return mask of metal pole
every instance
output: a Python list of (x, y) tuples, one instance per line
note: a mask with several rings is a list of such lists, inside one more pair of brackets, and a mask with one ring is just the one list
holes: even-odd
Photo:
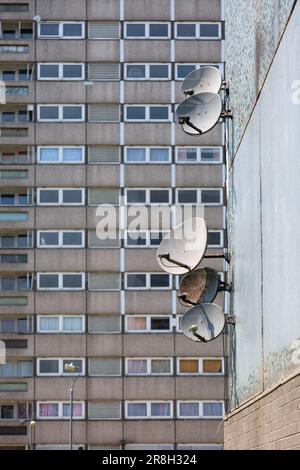
[(70, 450), (73, 450), (73, 390), (74, 382), (73, 380), (70, 390)]
[(29, 450), (32, 450), (32, 427), (30, 422), (29, 426), (30, 430), (30, 439), (29, 446)]

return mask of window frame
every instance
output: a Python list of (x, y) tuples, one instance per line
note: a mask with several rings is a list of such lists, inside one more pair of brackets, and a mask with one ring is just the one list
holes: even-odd
[[(161, 233), (163, 238), (170, 232), (167, 230), (162, 231), (158, 230), (142, 230), (138, 231), (130, 230), (125, 230), (124, 243), (125, 248), (134, 249), (156, 248), (160, 245), (152, 244), (151, 243), (151, 234), (154, 233)], [(145, 245), (132, 245), (128, 244), (128, 234), (130, 233), (134, 233), (145, 234)]]
[[(38, 164), (47, 165), (51, 165), (64, 164), (69, 165), (84, 164), (85, 162), (85, 147), (83, 146), (77, 146), (73, 145), (75, 146), (38, 146), (37, 149), (37, 162)], [(41, 150), (43, 150), (44, 149), (58, 149), (59, 156), (59, 160), (56, 162), (46, 161), (42, 161), (41, 158)], [(82, 153), (80, 161), (70, 161), (66, 162), (63, 158), (63, 154), (65, 149), (81, 149)]]
[[(48, 123), (54, 122), (52, 123), (61, 122), (71, 122), (69, 123), (78, 122), (85, 122), (85, 104), (75, 104), (77, 103), (72, 104), (68, 103), (60, 104), (48, 103), (50, 104), (38, 104), (37, 107), (37, 121), (40, 122), (50, 122)], [(77, 119), (64, 119), (63, 117), (63, 113), (64, 107), (77, 107), (81, 109), (81, 118)], [(58, 118), (56, 119), (49, 119), (41, 118), (40, 116), (42, 107), (53, 108), (58, 108)]]
[[(125, 360), (125, 375), (130, 377), (132, 376), (136, 377), (143, 376), (172, 376), (173, 374), (173, 358), (171, 357), (126, 357)], [(128, 367), (128, 362), (134, 360), (140, 360), (147, 361), (147, 372), (145, 373), (133, 373), (129, 372)], [(170, 366), (170, 372), (166, 373), (162, 372), (161, 373), (157, 372), (152, 372), (152, 361), (156, 361), (154, 360), (164, 360), (169, 362)]]
[[(162, 272), (126, 272), (124, 278), (124, 286), (125, 290), (135, 291), (136, 290), (142, 291), (147, 290), (164, 290), (162, 291), (171, 290), (172, 288), (172, 278), (170, 274)], [(145, 287), (128, 287), (128, 276), (130, 276), (131, 275), (145, 275), (146, 277), (146, 282)], [(151, 275), (158, 275), (156, 274), (161, 275), (168, 276), (169, 282), (169, 286), (167, 287), (151, 287)]]
[[(124, 191), (125, 205), (128, 206), (126, 205), (138, 206), (136, 205), (142, 206), (146, 205), (147, 206), (170, 206), (172, 203), (172, 189), (167, 187), (160, 188), (156, 187), (151, 188), (137, 187), (126, 187)], [(150, 202), (150, 195), (152, 190), (164, 191), (168, 191), (169, 197), (169, 201), (167, 202), (154, 202), (156, 203)], [(138, 202), (128, 203), (127, 198), (128, 191), (133, 191), (131, 190), (135, 191), (142, 190), (140, 191), (145, 191), (146, 195), (146, 199), (145, 202)]]
[[(134, 122), (138, 123), (143, 122), (141, 123), (150, 122), (172, 122), (172, 106), (169, 104), (142, 104), (136, 103), (138, 104), (125, 104), (124, 107), (124, 122), (134, 123)], [(131, 107), (144, 108), (145, 108), (145, 119), (128, 119), (127, 116), (127, 109)], [(168, 119), (151, 119), (150, 116), (150, 108), (168, 108)]]
[[(146, 419), (153, 420), (160, 420), (173, 419), (174, 417), (174, 411), (173, 400), (125, 400), (125, 419), (132, 420), (143, 420), (141, 419), (148, 420)], [(157, 403), (170, 404), (170, 415), (166, 416), (152, 416), (151, 413), (151, 405)], [(128, 405), (131, 404), (146, 404), (146, 416), (130, 416), (128, 413)]]
[[(124, 24), (124, 39), (131, 40), (145, 39), (156, 40), (166, 40), (171, 39), (171, 22), (167, 21), (147, 21), (149, 22), (141, 21), (125, 21)], [(150, 36), (150, 24), (166, 24), (168, 27), (168, 35), (166, 36)], [(132, 24), (141, 24), (145, 25), (145, 35), (143, 36), (128, 36), (127, 33), (127, 25), (131, 25)]]
[[(44, 249), (56, 249), (60, 248), (67, 249), (75, 249), (84, 248), (85, 246), (85, 230), (50, 230), (44, 229), (46, 230), (37, 230), (37, 248)], [(82, 243), (79, 245), (64, 245), (63, 242), (63, 237), (64, 233), (81, 233), (82, 237)], [(40, 242), (40, 235), (45, 232), (46, 233), (58, 233), (58, 244), (56, 245), (42, 245)]]
[[(85, 79), (85, 64), (80, 62), (81, 63), (71, 62), (39, 62), (37, 65), (37, 80), (40, 81), (81, 81)], [(64, 78), (63, 73), (63, 69), (65, 65), (72, 65), (81, 66), (81, 77), (79, 78), (74, 78), (70, 77)], [(41, 66), (45, 66), (46, 65), (53, 65), (58, 66), (58, 77), (45, 77), (41, 77)]]
[[(197, 164), (206, 165), (222, 165), (223, 163), (223, 150), (222, 146), (211, 146), (207, 145), (209, 146), (176, 146), (175, 153), (175, 158), (176, 164), (183, 165), (193, 165)], [(200, 158), (202, 158), (202, 151), (203, 149), (207, 149), (209, 148), (214, 149), (218, 149), (219, 151), (219, 161), (204, 161)], [(179, 150), (181, 150), (182, 149), (196, 149), (197, 157), (195, 161), (180, 161), (179, 158)]]
[[(36, 415), (38, 420), (43, 420), (41, 421), (50, 420), (70, 420), (70, 416), (64, 416), (63, 413), (63, 405), (67, 404), (67, 405), (71, 406), (70, 401), (63, 401), (43, 400), (39, 400), (36, 404)], [(58, 416), (41, 416), (40, 413), (40, 405), (42, 404), (58, 404)], [(76, 416), (75, 417), (74, 412), (72, 416), (74, 420), (78, 420), (85, 419), (85, 403), (86, 402), (78, 400), (80, 401), (75, 400), (77, 401), (73, 401), (73, 407), (77, 404), (81, 404), (81, 409), (82, 411), (81, 416)]]
[(224, 73), (224, 68), (223, 63), (219, 62), (215, 63), (199, 63), (185, 62), (176, 62), (175, 65), (175, 80), (178, 81), (182, 81), (187, 77), (182, 77), (178, 75), (178, 67), (181, 66), (194, 66), (196, 71), (197, 70), (203, 67), (207, 67), (208, 66), (217, 68), (221, 73), (223, 77)]
[[(66, 334), (78, 334), (85, 333), (85, 315), (38, 315), (37, 318), (37, 333), (42, 334), (57, 334), (61, 333)], [(63, 327), (64, 319), (67, 318), (75, 318), (73, 317), (80, 318), (82, 321), (82, 326), (80, 331), (69, 330), (65, 330)], [(40, 324), (41, 322), (40, 320), (46, 318), (58, 318), (59, 322), (59, 325), (58, 330), (41, 330)]]
[[(37, 205), (40, 206), (84, 206), (85, 204), (85, 188), (79, 188), (67, 187), (63, 188), (51, 187), (38, 187), (37, 190)], [(63, 200), (63, 191), (65, 191), (66, 190), (72, 190), (81, 191), (81, 203), (64, 203)], [(40, 202), (40, 195), (42, 190), (49, 190), (58, 191), (58, 203), (46, 203)]]
[(207, 248), (211, 249), (215, 249), (224, 248), (224, 229), (210, 229), (208, 230), (208, 234), (211, 233), (219, 233), (220, 235), (220, 244), (215, 245), (213, 244), (207, 244)]
[[(81, 357), (68, 357), (64, 358), (58, 357), (37, 357), (36, 360), (36, 375), (39, 376), (80, 376), (84, 377), (85, 375), (85, 358)], [(40, 362), (44, 360), (53, 361), (58, 361), (58, 373), (46, 373), (40, 372)], [(64, 372), (63, 363), (63, 362), (67, 360), (70, 361), (82, 361), (82, 372), (80, 372), (80, 373), (76, 371), (72, 372)]]
[[(197, 188), (193, 187), (187, 188), (189, 187), (177, 187), (175, 190), (175, 204), (178, 205), (201, 205), (215, 207), (222, 207), (224, 204), (223, 192), (223, 188), (217, 187)], [(218, 203), (210, 203), (202, 202), (202, 191), (206, 191), (208, 190), (219, 191), (220, 197), (220, 202)], [(180, 202), (178, 201), (179, 191), (196, 191), (197, 193), (197, 202)]]
[[(37, 38), (40, 39), (51, 39), (55, 40), (60, 39), (74, 40), (79, 39), (84, 39), (85, 37), (85, 22), (83, 21), (61, 21), (57, 20), (49, 21), (45, 21), (41, 20), (43, 21), (38, 22), (38, 27)], [(65, 36), (63, 33), (63, 28), (65, 24), (80, 24), (82, 28), (82, 32), (80, 36)], [(41, 25), (43, 24), (58, 24), (59, 29), (58, 34), (59, 35), (42, 35), (41, 32)]]
[[(218, 420), (222, 420), (225, 414), (225, 412), (224, 401), (220, 400), (177, 400), (177, 419), (189, 419), (193, 420), (198, 419), (207, 419)], [(222, 416), (204, 416), (203, 411), (203, 404), (206, 403), (215, 403), (222, 404)], [(180, 405), (185, 403), (188, 404), (188, 403), (193, 404), (198, 404), (199, 413), (198, 416), (189, 416), (181, 415), (180, 410)]]
[[(123, 65), (125, 65), (124, 76), (125, 76), (124, 80), (127, 81), (170, 81), (171, 79), (171, 64), (168, 62), (160, 63), (156, 62), (142, 63), (135, 62), (129, 63), (131, 62), (127, 62)], [(168, 76), (163, 78), (153, 77), (153, 79), (150, 75), (150, 70), (151, 66), (155, 66), (156, 65), (160, 65), (158, 66), (164, 65), (168, 67)], [(129, 77), (127, 71), (128, 66), (145, 66), (145, 77)]]
[[(224, 376), (224, 357), (190, 357), (178, 356), (176, 359), (176, 375), (181, 376)], [(203, 361), (205, 360), (220, 360), (222, 364), (222, 372), (218, 373), (211, 373), (203, 372)], [(198, 361), (198, 372), (184, 373), (186, 372), (180, 372), (180, 361), (182, 360), (189, 360)]]
[[(137, 334), (144, 333), (157, 333), (159, 334), (172, 333), (173, 331), (172, 315), (148, 315), (136, 314), (130, 315), (132, 314), (126, 314), (125, 317), (125, 333), (139, 333)], [(128, 319), (133, 318), (142, 318), (146, 318), (146, 329), (140, 330), (137, 329), (133, 330), (128, 329)], [(168, 319), (169, 321), (169, 329), (161, 330), (152, 329), (151, 326), (151, 319), (153, 318)]]
[[(171, 147), (169, 146), (141, 146), (135, 145), (133, 146), (125, 146), (124, 149), (124, 161), (126, 164), (133, 165), (139, 165), (147, 163), (147, 164), (156, 165), (164, 165), (171, 164)], [(132, 161), (128, 160), (127, 153), (129, 149), (141, 149), (145, 150), (145, 160), (143, 161)], [(168, 160), (166, 161), (152, 161), (150, 158), (151, 154), (151, 150), (154, 150), (152, 149), (157, 149), (168, 150)]]
[[(222, 38), (222, 23), (217, 21), (177, 21), (175, 22), (174, 33), (174, 39), (183, 40), (210, 40), (214, 41), (221, 40)], [(178, 25), (188, 25), (190, 24), (195, 25), (195, 36), (178, 36)], [(217, 25), (218, 27), (218, 36), (201, 36), (200, 32), (201, 30), (201, 25)]]
[[(85, 272), (37, 272), (36, 275), (37, 290), (40, 291), (81, 291), (85, 290)], [(69, 288), (71, 287), (65, 288), (63, 286), (63, 276), (66, 275), (81, 275), (81, 287), (79, 288)], [(40, 287), (40, 277), (44, 275), (54, 275), (58, 276), (58, 287), (47, 287), (49, 288)]]

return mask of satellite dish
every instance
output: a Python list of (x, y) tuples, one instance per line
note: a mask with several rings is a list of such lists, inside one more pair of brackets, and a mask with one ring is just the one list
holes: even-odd
[(207, 229), (205, 220), (200, 217), (195, 217), (186, 220), (181, 224), (176, 227), (173, 231), (165, 236), (157, 250), (157, 260), (160, 267), (167, 272), (171, 274), (184, 274), (196, 268), (203, 258), (207, 244)]
[(191, 308), (184, 314), (181, 320), (181, 328), (184, 335), (193, 341), (198, 342), (208, 342), (218, 337), (222, 332), (225, 325), (225, 318), (223, 310), (217, 305), (207, 303), (209, 304), (201, 304)]
[(183, 277), (180, 283), (178, 298), (187, 306), (196, 305), (203, 303), (208, 303), (213, 302), (217, 294), (219, 289), (220, 281), (218, 272), (210, 268), (205, 267), (198, 269), (187, 274)]
[(193, 95), (199, 93), (205, 92), (209, 92), (218, 94), (221, 88), (222, 84), (222, 76), (220, 71), (216, 67), (208, 66), (206, 67), (202, 67), (192, 72), (187, 76), (183, 82), (182, 86), (182, 90), (183, 94), (188, 95)]
[(188, 97), (177, 107), (175, 117), (176, 122), (180, 124), (185, 133), (192, 135), (200, 135), (210, 131), (218, 122), (221, 116), (222, 110), (222, 101), (220, 95), (208, 92), (204, 92)]

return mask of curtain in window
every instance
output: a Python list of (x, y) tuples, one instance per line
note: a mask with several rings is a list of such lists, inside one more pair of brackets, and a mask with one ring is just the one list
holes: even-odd
[(66, 162), (81, 162), (82, 160), (82, 149), (80, 148), (64, 148), (63, 151), (63, 161)]
[(147, 416), (147, 407), (146, 403), (129, 403), (128, 406), (128, 416), (133, 417), (137, 416), (138, 417), (143, 416)]
[(128, 372), (132, 374), (140, 374), (147, 373), (147, 361), (145, 360), (129, 360), (128, 363)]
[(151, 403), (151, 416), (170, 416), (170, 403)]
[(128, 330), (145, 330), (146, 328), (146, 318), (144, 317), (132, 317), (131, 319), (129, 316), (127, 322)]
[[(73, 417), (81, 417), (82, 415), (82, 403), (73, 403)], [(65, 417), (69, 417), (70, 415), (70, 403), (64, 403), (63, 406), (63, 416)]]
[(198, 360), (191, 360), (185, 359), (187, 360), (180, 360), (180, 373), (197, 373), (198, 371)]
[(168, 360), (152, 360), (151, 364), (152, 372), (153, 373), (169, 373), (170, 371), (170, 361)]
[(150, 161), (167, 162), (169, 159), (169, 150), (167, 149), (150, 149)]
[(59, 329), (59, 318), (57, 317), (52, 318), (50, 317), (40, 317), (40, 330), (43, 331), (58, 331)]
[(63, 330), (68, 331), (81, 331), (82, 327), (82, 318), (74, 317), (67, 317), (63, 318)]
[(141, 148), (128, 148), (127, 151), (127, 161), (134, 161), (141, 162), (145, 161), (145, 149)]
[(17, 365), (17, 369), (18, 371), (17, 376), (21, 377), (25, 377), (32, 376), (33, 372), (32, 367), (32, 362), (30, 361), (19, 361)]
[(220, 360), (203, 360), (203, 372), (206, 373), (221, 373), (222, 371), (222, 361)]
[(59, 415), (58, 410), (59, 412), (59, 407), (58, 403), (40, 403), (39, 406), (39, 416), (42, 417), (58, 417)]
[(7, 363), (5, 364), (0, 364), (0, 376), (5, 377), (12, 377), (16, 375), (15, 366), (14, 368), (14, 363)]
[(220, 416), (220, 418), (223, 414), (223, 410), (222, 403), (203, 403), (203, 416)]
[(188, 417), (189, 416), (193, 417), (195, 416), (199, 416), (199, 404), (197, 403), (180, 403), (180, 416), (184, 416)]

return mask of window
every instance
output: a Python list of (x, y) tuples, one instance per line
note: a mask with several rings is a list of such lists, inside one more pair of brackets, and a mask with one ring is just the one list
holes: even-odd
[(24, 179), (28, 178), (28, 170), (0, 170), (0, 178), (3, 179)]
[(221, 23), (201, 23), (181, 22), (175, 24), (175, 37), (182, 39), (221, 39)]
[(7, 54), (14, 53), (28, 53), (29, 49), (29, 46), (27, 45), (0, 45), (0, 53), (9, 53)]
[(138, 164), (141, 163), (150, 163), (157, 164), (166, 163), (170, 163), (171, 155), (171, 151), (170, 147), (125, 147), (125, 162), (128, 163)]
[(27, 274), (24, 275), (20, 275), (15, 277), (12, 277), (8, 275), (5, 277), (1, 277), (0, 280), (0, 290), (3, 291), (12, 291), (27, 290), (31, 289), (32, 280), (31, 276)]
[(173, 417), (173, 405), (172, 401), (149, 401), (145, 402), (141, 401), (125, 401), (125, 411), (127, 419), (167, 419)]
[(143, 316), (139, 315), (126, 315), (125, 320), (125, 331), (132, 333), (144, 333), (149, 332), (162, 333), (171, 332), (171, 317), (167, 315), (162, 316), (148, 315)]
[(17, 361), (12, 361), (8, 360), (5, 364), (0, 364), (0, 377), (32, 377), (33, 375), (33, 365), (31, 360)]
[(32, 417), (32, 407), (31, 403), (27, 403), (25, 402), (23, 403), (1, 403), (0, 406), (0, 419), (3, 420), (19, 420), (28, 419)]
[[(40, 419), (69, 419), (70, 415), (70, 402), (54, 402), (37, 402), (37, 417)], [(79, 402), (75, 401), (73, 404), (73, 413), (72, 415), (74, 419), (84, 419), (84, 402)]]
[(190, 163), (195, 163), (216, 164), (222, 164), (222, 147), (177, 147), (176, 150), (176, 162), (185, 164)]
[(66, 188), (38, 188), (37, 193), (37, 205), (47, 205), (51, 206), (56, 205), (54, 206), (61, 205), (84, 205), (85, 201), (84, 200), (84, 189)]
[(40, 248), (79, 248), (84, 247), (85, 234), (83, 230), (79, 231), (37, 231), (37, 246)]
[(209, 188), (205, 189), (176, 189), (176, 204), (192, 204), (217, 205), (223, 205), (222, 189), (214, 189)]
[(144, 189), (137, 188), (135, 189), (125, 189), (126, 204), (167, 204), (171, 204), (171, 190), (169, 189), (150, 188)]
[(125, 240), (125, 247), (130, 248), (146, 248), (153, 247), (157, 248), (160, 244), (163, 238), (166, 234), (166, 232), (146, 231), (126, 231)]
[[(58, 358), (37, 358), (37, 375), (54, 376), (60, 376), (85, 375), (85, 368), (84, 359), (70, 358), (66, 359)], [(76, 372), (70, 372), (65, 369), (65, 365), (72, 363), (76, 368)]]
[(84, 64), (80, 63), (38, 63), (38, 80), (70, 80), (68, 81), (77, 80), (84, 80)]
[(129, 23), (125, 23), (125, 38), (130, 39), (136, 39), (140, 38), (151, 39), (166, 39), (170, 38), (170, 23), (165, 23), (161, 22), (161, 23), (156, 22), (146, 23), (131, 23), (127, 22)]
[(29, 4), (27, 3), (12, 3), (14, 4), (8, 3), (1, 3), (0, 6), (0, 12), (28, 12), (29, 10)]
[(101, 291), (103, 290), (110, 291), (121, 290), (121, 278), (120, 273), (115, 273), (107, 272), (105, 273), (89, 273), (88, 278), (88, 289), (92, 291)]
[(177, 358), (177, 371), (178, 375), (223, 375), (224, 371), (224, 363), (223, 358), (181, 358)]
[(121, 331), (121, 319), (120, 315), (89, 315), (89, 333), (101, 334), (105, 334), (120, 333)]
[(3, 206), (26, 206), (30, 204), (32, 202), (29, 193), (25, 193), (21, 192), (23, 193), (1, 193), (0, 196), (0, 205)]
[(38, 105), (38, 122), (58, 122), (62, 121), (67, 122), (84, 122), (84, 105), (54, 105)]
[(85, 286), (85, 273), (37, 273), (37, 289), (40, 290), (84, 290)]
[(120, 39), (120, 23), (116, 21), (115, 22), (111, 21), (105, 21), (99, 22), (101, 21), (95, 22), (89, 22), (88, 25), (88, 35), (89, 39), (116, 39), (114, 40)]
[(172, 358), (126, 358), (126, 375), (138, 375), (136, 376), (143, 375), (171, 375), (173, 371), (172, 370)]
[(18, 333), (25, 334), (32, 333), (33, 331), (33, 326), (32, 317), (27, 316), (29, 317), (9, 318), (5, 319), (5, 318), (0, 320), (0, 332), (3, 333)]
[(114, 358), (107, 357), (103, 358), (89, 358), (89, 376), (121, 376), (122, 367), (120, 358)]
[(211, 63), (203, 64), (205, 63), (197, 64), (186, 63), (182, 63), (180, 64), (176, 64), (175, 70), (175, 74), (176, 80), (183, 80), (189, 74), (195, 70), (201, 68), (201, 67), (212, 66), (222, 71), (223, 72), (222, 68), (223, 70), (222, 64)]
[(80, 333), (84, 332), (85, 326), (85, 319), (83, 315), (78, 315), (74, 316), (69, 315), (65, 316), (38, 316), (37, 323), (37, 329), (39, 333)]
[(95, 420), (117, 420), (121, 419), (121, 401), (101, 401), (103, 402), (97, 401), (99, 402), (88, 402), (88, 419)]
[(171, 109), (170, 105), (125, 105), (125, 121), (141, 122), (146, 121), (159, 122), (166, 121), (170, 121), (171, 117)]
[(222, 230), (209, 230), (208, 233), (208, 238), (207, 240), (208, 248), (222, 248), (224, 245), (224, 234)]
[(179, 401), (177, 404), (177, 408), (178, 418), (189, 419), (205, 418), (212, 419), (221, 419), (224, 414), (224, 407), (223, 402), (210, 402), (188, 401)]
[(171, 279), (169, 274), (161, 273), (125, 273), (125, 289), (132, 289), (136, 290), (140, 289), (142, 290), (149, 289), (159, 289), (157, 290), (166, 289), (171, 289)]
[(28, 255), (26, 254), (0, 254), (0, 262), (3, 263), (27, 263), (28, 257)]
[(84, 38), (84, 22), (38, 22), (38, 37), (43, 38), (52, 39), (80, 39)]
[(4, 234), (0, 235), (0, 248), (31, 248), (32, 246), (32, 234), (30, 233), (22, 233), (18, 234)]
[(20, 221), (24, 221), (28, 220), (28, 213), (26, 212), (1, 212), (0, 215), (0, 222), (3, 221), (15, 221), (13, 222)]
[(170, 80), (171, 74), (170, 64), (162, 64), (164, 63), (157, 64), (153, 64), (129, 63), (125, 65), (125, 79), (134, 81), (141, 80), (153, 80), (157, 81), (162, 80)]
[(38, 163), (53, 164), (60, 164), (58, 163), (67, 164), (75, 164), (84, 163), (84, 147), (73, 147), (38, 147)]
[[(1, 91), (1, 93), (6, 95), (9, 96), (27, 96), (28, 94), (28, 87), (18, 86), (7, 86), (6, 88), (2, 88)], [(0, 51), (1, 53), (1, 49)]]

